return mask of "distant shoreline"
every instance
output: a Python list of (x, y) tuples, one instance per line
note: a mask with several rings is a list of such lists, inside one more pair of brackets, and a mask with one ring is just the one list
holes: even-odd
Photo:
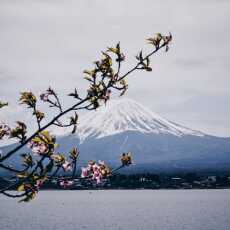
[[(39, 190), (39, 192), (50, 191), (50, 192), (53, 191), (115, 191), (113, 190), (122, 191), (133, 191), (144, 190), (148, 191), (152, 190), (153, 191), (157, 191), (161, 190), (164, 191), (168, 191), (173, 190), (171, 191), (180, 190), (213, 190), (230, 190), (230, 187), (225, 187), (227, 188), (197, 188), (187, 189), (183, 188), (179, 189), (167, 188), (154, 189), (144, 188), (131, 189), (123, 188), (115, 188), (117, 189), (111, 188), (107, 189), (101, 188), (102, 189), (98, 188), (92, 189), (94, 188), (84, 189), (53, 189), (51, 188), (47, 189), (43, 189)], [(12, 192), (17, 192), (17, 190), (8, 190)]]

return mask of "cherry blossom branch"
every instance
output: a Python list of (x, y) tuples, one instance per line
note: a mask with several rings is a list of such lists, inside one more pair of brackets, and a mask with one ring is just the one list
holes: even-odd
[[(50, 107), (56, 107), (60, 112), (52, 118), (49, 122), (42, 126), (41, 122), (44, 118), (45, 114), (37, 109), (37, 97), (31, 92), (21, 92), (20, 103), (26, 105), (33, 110), (33, 113), (36, 117), (38, 128), (33, 134), (27, 137), (27, 126), (22, 122), (18, 121), (16, 128), (11, 129), (6, 125), (0, 125), (0, 140), (6, 136), (19, 139), (20, 144), (0, 157), (0, 162), (3, 162), (12, 156), (26, 145), (30, 148), (32, 152), (41, 156), (40, 160), (34, 165), (33, 157), (29, 154), (22, 154), (24, 164), (26, 165), (25, 170), (19, 170), (0, 163), (0, 168), (16, 173), (16, 175), (19, 179), (17, 182), (1, 190), (0, 192), (9, 195), (6, 191), (16, 186), (19, 192), (26, 192), (24, 201), (28, 201), (34, 198), (37, 190), (46, 179), (54, 177), (58, 173), (61, 168), (66, 172), (72, 169), (72, 175), (69, 179), (65, 177), (65, 180), (75, 178), (76, 171), (77, 159), (79, 154), (76, 148), (70, 152), (71, 162), (67, 161), (66, 157), (59, 153), (56, 153), (56, 138), (50, 135), (46, 129), (53, 125), (60, 127), (73, 127), (72, 133), (76, 132), (78, 121), (78, 115), (75, 111), (84, 110), (96, 110), (102, 101), (105, 105), (110, 98), (112, 92), (111, 89), (115, 89), (121, 91), (120, 96), (124, 94), (128, 88), (126, 77), (136, 70), (152, 71), (150, 64), (150, 57), (164, 47), (168, 50), (168, 46), (172, 39), (171, 33), (168, 37), (158, 34), (156, 36), (148, 39), (149, 43), (155, 47), (153, 51), (144, 56), (142, 51), (135, 57), (138, 61), (136, 65), (125, 73), (120, 76), (122, 62), (125, 60), (125, 56), (121, 51), (119, 42), (115, 47), (109, 47), (107, 51), (101, 53), (103, 56), (101, 60), (95, 62), (95, 68), (92, 70), (85, 70), (85, 79), (90, 82), (85, 98), (79, 97), (78, 93), (76, 89), (68, 95), (79, 101), (67, 109), (63, 109), (59, 98), (54, 90), (49, 87), (44, 93), (40, 95), (40, 99), (44, 102), (48, 103)], [(101, 179), (107, 177), (118, 170), (131, 163), (131, 158), (129, 154), (126, 154), (121, 157), (122, 165), (111, 171), (109, 167), (104, 163), (96, 163), (91, 161), (82, 172), (82, 177), (94, 179), (99, 183)], [(74, 116), (71, 116), (69, 123), (64, 124), (59, 120), (70, 112), (74, 112)], [(113, 68), (113, 59), (111, 55), (115, 55), (117, 66), (116, 70)], [(0, 103), (0, 108), (7, 106), (7, 103)], [(48, 159), (48, 163), (44, 164), (44, 159)], [(48, 176), (54, 170), (53, 175)], [(30, 173), (30, 167), (32, 171)]]
[(2, 162), (7, 159), (11, 156), (16, 152), (18, 151), (41, 132), (42, 131), (46, 129), (52, 125), (56, 121), (61, 117), (67, 113), (73, 110), (77, 110), (76, 109), (77, 106), (82, 104), (88, 100), (87, 96), (86, 98), (78, 103), (77, 103), (71, 107), (60, 113), (56, 116), (49, 122), (45, 125), (35, 132), (21, 144), (10, 151), (5, 155), (0, 158), (0, 162)]

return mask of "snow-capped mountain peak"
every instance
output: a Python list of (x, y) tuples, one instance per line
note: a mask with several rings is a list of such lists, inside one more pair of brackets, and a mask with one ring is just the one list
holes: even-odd
[(106, 106), (102, 106), (96, 111), (92, 111), (87, 114), (81, 119), (80, 124), (78, 128), (78, 134), (82, 143), (86, 139), (92, 137), (96, 138), (100, 138), (120, 133), (127, 131), (137, 131), (143, 133), (168, 134), (177, 135), (175, 136), (190, 135), (203, 136), (204, 134), (198, 131), (195, 131), (179, 125), (169, 121), (161, 117), (157, 114), (146, 108), (140, 104), (130, 99), (122, 99), (118, 100), (112, 100), (107, 102)]

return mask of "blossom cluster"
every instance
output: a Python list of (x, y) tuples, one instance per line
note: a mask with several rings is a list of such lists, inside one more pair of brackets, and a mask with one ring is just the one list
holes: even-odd
[(30, 141), (27, 146), (31, 149), (33, 153), (40, 155), (52, 154), (55, 147), (57, 147), (56, 141), (55, 137), (50, 135), (48, 131), (45, 131), (41, 132)]
[(40, 99), (45, 102), (49, 101), (48, 100), (48, 98), (50, 94), (46, 93), (44, 93), (40, 95)]
[(55, 94), (54, 90), (49, 87), (48, 90), (45, 91), (47, 92), (40, 94), (40, 99), (44, 102), (48, 102), (49, 100), (49, 96), (51, 95), (55, 95)]
[(9, 126), (3, 123), (4, 124), (0, 124), (0, 139), (2, 139), (4, 137), (9, 137), (11, 133), (11, 130)]
[(35, 187), (37, 191), (41, 188), (47, 179), (45, 176), (44, 178), (42, 178), (38, 180), (36, 180)]
[(28, 108), (32, 108), (35, 107), (37, 100), (36, 96), (31, 92), (22, 92), (21, 95), (20, 99), (18, 100), (20, 100), (20, 104), (23, 104), (28, 105)]
[(26, 138), (27, 128), (26, 124), (20, 121), (18, 121), (16, 122), (17, 126), (15, 128), (11, 129), (10, 136), (12, 138), (18, 138), (22, 144), (24, 142)]
[(74, 181), (72, 180), (61, 180), (59, 183), (61, 187), (66, 188), (71, 187), (74, 183)]
[(68, 161), (66, 159), (62, 165), (62, 168), (65, 169), (63, 170), (67, 172), (68, 171), (72, 171), (72, 164)]
[(28, 143), (27, 147), (28, 146), (31, 149), (34, 154), (43, 155), (45, 155), (47, 152), (48, 154), (49, 148), (47, 144), (43, 142), (39, 142), (32, 140)]
[(104, 161), (98, 161), (98, 163), (97, 163), (94, 161), (89, 161), (87, 167), (82, 167), (82, 171), (81, 176), (83, 178), (91, 178), (92, 180), (96, 180), (97, 185), (98, 184), (102, 182), (103, 178), (105, 178), (109, 175), (111, 174), (111, 169), (106, 165)]
[(72, 171), (73, 167), (72, 169), (72, 163), (66, 160), (64, 155), (60, 154), (53, 154), (52, 156), (51, 154), (51, 159), (55, 162), (56, 166), (61, 167), (62, 167), (65, 172), (70, 171)]
[(50, 87), (47, 91), (46, 89), (46, 92), (41, 94), (40, 97), (41, 100), (45, 102), (49, 101), (49, 96), (54, 94), (54, 92)]
[(132, 164), (132, 159), (130, 151), (129, 153), (123, 153), (121, 157), (121, 162), (123, 166), (128, 166)]

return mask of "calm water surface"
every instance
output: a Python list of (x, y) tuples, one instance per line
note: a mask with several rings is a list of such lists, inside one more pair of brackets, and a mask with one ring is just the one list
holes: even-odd
[(40, 192), (38, 198), (32, 202), (27, 204), (20, 204), (15, 200), (0, 196), (0, 230), (70, 230), (76, 230), (80, 229), (89, 230), (147, 230), (230, 230), (230, 190), (118, 190), (112, 191), (44, 191)]

